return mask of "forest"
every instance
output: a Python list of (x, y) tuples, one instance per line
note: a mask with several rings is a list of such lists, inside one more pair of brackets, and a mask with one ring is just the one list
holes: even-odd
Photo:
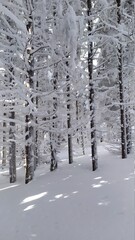
[(0, 214), (1, 218), (0, 227), (0, 240), (135, 240), (135, 120), (135, 0), (0, 0), (0, 149)]
[(15, 0), (0, 0), (0, 116), (0, 154), (1, 159), (0, 164), (2, 168), (9, 167), (9, 179), (10, 183), (16, 182), (17, 176), (17, 166), (23, 166), (25, 174), (24, 182), (27, 184), (33, 179), (36, 168), (41, 164), (47, 164), (48, 168), (52, 171), (59, 167), (59, 162), (58, 155), (63, 150), (63, 145), (67, 145), (68, 161), (69, 165), (73, 163), (73, 151), (74, 147), (80, 149), (84, 156), (86, 152), (86, 146), (90, 148), (89, 166), (90, 172), (98, 170), (98, 156), (97, 152), (99, 143), (105, 142), (118, 149), (123, 160), (131, 153), (134, 146), (135, 100), (135, 0)]

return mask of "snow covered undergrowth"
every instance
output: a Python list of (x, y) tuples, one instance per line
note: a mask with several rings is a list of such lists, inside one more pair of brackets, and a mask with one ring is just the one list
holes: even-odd
[[(36, 171), (34, 180), (26, 186), (24, 181), (20, 168), (18, 171), (18, 180), (16, 184), (8, 184), (7, 176), (0, 175), (0, 192), (0, 214), (1, 218), (0, 229), (0, 239), (3, 240), (57, 240), (134, 240), (134, 169), (133, 156), (129, 156), (128, 159), (122, 159), (115, 154), (111, 154), (101, 145), (98, 152), (99, 158), (99, 169), (93, 173), (91, 170), (90, 155), (82, 156), (75, 154), (73, 165), (68, 165), (67, 162), (60, 162), (58, 168), (55, 172), (49, 172), (49, 165), (40, 166)], [(63, 154), (63, 159), (66, 157)], [(59, 157), (62, 159), (62, 155)]]

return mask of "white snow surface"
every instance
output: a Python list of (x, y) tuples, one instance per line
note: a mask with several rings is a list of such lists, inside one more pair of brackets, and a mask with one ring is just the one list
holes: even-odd
[(24, 178), (22, 174), (22, 168), (18, 169), (18, 181), (14, 184), (9, 184), (7, 173), (1, 170), (0, 179), (0, 214), (1, 218), (0, 223), (0, 240), (134, 240), (134, 217), (135, 213), (134, 202), (134, 158), (132, 154), (126, 159), (121, 159), (120, 156), (109, 152), (104, 145), (99, 145), (99, 167), (97, 171), (91, 172), (91, 159), (88, 149), (86, 155), (82, 156), (78, 150), (74, 151), (74, 163), (69, 166), (67, 162), (66, 149), (63, 149), (63, 153), (59, 156), (60, 158), (58, 169), (53, 172), (49, 172), (49, 166), (45, 164), (41, 166), (36, 170), (34, 180), (25, 186), (24, 182)]

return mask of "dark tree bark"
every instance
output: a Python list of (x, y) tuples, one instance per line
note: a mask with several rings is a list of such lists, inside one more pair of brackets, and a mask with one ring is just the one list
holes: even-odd
[(57, 167), (56, 151), (56, 149), (54, 141), (55, 141), (54, 137), (54, 133), (50, 133), (50, 143), (51, 155), (50, 170), (50, 171), (54, 171)]
[[(35, 136), (35, 140), (34, 155), (34, 169), (35, 171), (38, 164), (38, 117), (37, 115), (35, 121), (36, 125)], [(38, 104), (39, 100), (37, 95), (35, 102), (37, 110), (38, 108)], [(38, 91), (39, 84), (37, 79), (36, 86), (36, 90)]]
[(32, 116), (30, 115), (26, 115), (26, 126), (25, 130), (26, 132), (26, 136), (25, 141), (26, 139), (25, 154), (26, 167), (25, 170), (25, 182), (26, 184), (30, 182), (33, 178), (34, 174), (34, 158), (33, 160), (34, 156), (33, 148), (32, 144), (33, 145), (31, 141), (32, 140), (33, 132), (33, 126), (29, 126), (30, 121), (32, 118)]
[[(6, 154), (7, 156), (6, 149), (6, 121), (3, 121), (3, 143), (2, 156), (2, 167), (6, 166)], [(6, 116), (6, 113), (2, 114), (5, 116)], [(5, 104), (4, 105), (5, 107)]]
[(81, 143), (82, 151), (83, 155), (85, 155), (85, 151), (84, 138), (82, 127), (81, 128)]
[[(70, 114), (71, 109), (71, 105), (70, 90), (70, 78), (68, 73), (66, 77), (67, 87), (67, 122), (68, 138), (68, 152), (69, 164), (72, 164), (73, 162), (73, 157), (72, 142), (72, 136), (70, 130), (71, 132), (71, 112)], [(66, 63), (67, 67), (69, 67), (69, 63), (67, 60)], [(68, 56), (67, 57), (68, 59)]]
[[(57, 110), (57, 98), (55, 97), (53, 97), (53, 108), (54, 114), (52, 120), (52, 130), (50, 134), (50, 142), (51, 156), (50, 171), (52, 171), (56, 169), (57, 167), (57, 155), (56, 157), (57, 151), (58, 138), (57, 133), (57, 112), (56, 114)], [(58, 73), (57, 70), (57, 66), (55, 65), (54, 66), (54, 70), (53, 83), (53, 87), (55, 94), (57, 90)]]
[[(11, 66), (13, 51), (10, 51), (10, 57), (8, 60), (7, 69), (8, 67), (9, 73), (9, 74), (5, 76), (8, 78), (8, 87), (10, 91), (10, 102), (8, 105), (9, 109), (9, 120), (10, 118), (9, 127), (9, 171), (10, 183), (14, 183), (16, 180), (16, 150), (15, 133), (15, 120), (14, 122), (15, 117), (15, 113), (14, 109), (15, 103), (15, 99), (13, 91), (14, 84), (14, 80), (13, 78), (14, 74), (14, 70), (12, 66)], [(9, 41), (9, 45), (12, 47), (13, 43), (12, 44), (13, 39), (9, 36), (7, 36), (7, 40)], [(13, 23), (9, 21), (9, 24), (12, 25)]]
[[(35, 145), (34, 138), (34, 133), (33, 120), (34, 120), (33, 115), (32, 113), (28, 113), (26, 116), (25, 120), (26, 124), (26, 130), (25, 128), (26, 134), (26, 139), (25, 137), (26, 143), (25, 149), (26, 159), (26, 167), (25, 178), (25, 182), (26, 184), (30, 182), (33, 178), (34, 174), (34, 143)], [(33, 36), (33, 0), (26, 0), (26, 6), (29, 13), (29, 19), (27, 23), (27, 29), (28, 33), (31, 37), (29, 41), (29, 45), (27, 50), (28, 58), (29, 68), (27, 71), (29, 86), (29, 87), (32, 91), (34, 88), (34, 83), (33, 79), (34, 73), (33, 69), (34, 65), (34, 59), (32, 53), (31, 55), (31, 51), (33, 48), (32, 38)], [(31, 99), (33, 102), (33, 99), (31, 95)], [(28, 103), (25, 105), (28, 106)]]
[(91, 19), (90, 18), (92, 10), (92, 2), (91, 0), (87, 0), (87, 6), (88, 24), (88, 65), (89, 83), (89, 92), (90, 110), (90, 120), (91, 138), (91, 145), (92, 163), (92, 170), (95, 171), (98, 167), (97, 147), (96, 133), (95, 118), (95, 106), (94, 108), (95, 102), (95, 94), (94, 90), (93, 75), (93, 41), (92, 43), (90, 39), (89, 41), (89, 36), (90, 38), (91, 34), (93, 28), (93, 24)]
[[(14, 123), (15, 117), (15, 113), (14, 109), (15, 103), (14, 94), (12, 93), (14, 84), (12, 76), (9, 76), (10, 80), (10, 82), (9, 87), (11, 92), (10, 95), (10, 100), (11, 102), (9, 106), (10, 109), (9, 116), (10, 121), (9, 126), (9, 157), (9, 171), (10, 179), (10, 183), (14, 183), (16, 180), (16, 150), (15, 133), (15, 121)], [(13, 73), (13, 68), (11, 67), (10, 66), (9, 70), (12, 75)]]
[[(132, 149), (132, 134), (131, 125), (131, 121), (130, 106), (127, 106), (125, 112), (126, 110), (126, 127), (127, 143), (127, 154), (130, 154)], [(125, 6), (127, 10), (127, 12), (130, 16), (134, 16), (134, 0), (129, 0), (125, 1)], [(127, 88), (128, 93), (128, 97), (127, 101), (128, 105), (130, 102), (129, 89), (129, 85)]]
[(127, 154), (130, 154), (132, 149), (132, 143), (131, 134), (132, 136), (131, 131), (131, 118), (130, 113), (128, 109), (126, 109), (126, 134), (127, 140), (126, 138), (127, 142)]
[[(57, 148), (58, 142), (57, 125), (57, 118), (58, 120), (57, 113), (57, 97), (53, 97), (53, 108), (54, 114), (52, 120), (52, 130), (50, 134), (50, 144), (51, 154), (50, 171), (54, 171), (57, 167), (58, 166), (57, 161)], [(58, 80), (58, 70), (57, 68), (58, 64), (54, 64), (53, 82), (53, 88), (55, 95), (57, 95), (56, 90), (57, 92)], [(55, 32), (56, 24), (56, 7), (54, 4), (53, 9), (53, 16), (54, 30)], [(57, 57), (57, 49), (55, 49), (55, 53)]]
[[(79, 114), (78, 100), (78, 97), (76, 100), (76, 117), (77, 125), (78, 126)], [(76, 132), (77, 130), (77, 142), (79, 145), (79, 136), (78, 127), (77, 127)]]
[[(124, 98), (124, 94), (123, 77), (123, 63), (122, 65), (123, 59), (123, 53), (122, 44), (119, 44), (118, 49), (118, 74), (119, 88), (120, 106), (120, 115), (121, 133), (121, 152), (122, 158), (126, 158), (127, 156), (127, 148), (126, 137), (127, 139), (126, 132), (126, 120), (125, 113)], [(117, 21), (119, 26), (121, 23), (121, 9), (120, 11), (121, 4), (121, 0), (116, 0), (117, 6)]]
[(14, 121), (15, 117), (15, 113), (16, 112), (12, 111), (10, 112), (10, 116), (9, 116), (11, 120), (10, 123), (9, 138), (10, 142), (9, 153), (9, 159), (10, 157), (9, 162), (10, 166), (9, 166), (10, 182), (10, 183), (14, 183), (16, 180), (16, 150), (15, 135), (14, 136), (15, 130), (15, 122), (12, 122), (12, 118)]

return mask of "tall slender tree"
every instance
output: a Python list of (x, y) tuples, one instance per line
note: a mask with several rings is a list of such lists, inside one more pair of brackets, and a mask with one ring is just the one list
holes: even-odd
[[(126, 118), (125, 113), (124, 96), (124, 90), (123, 73), (123, 48), (121, 43), (119, 43), (118, 48), (118, 76), (119, 88), (120, 106), (120, 115), (121, 133), (121, 152), (122, 158), (126, 158), (127, 156), (127, 146), (126, 129)], [(116, 0), (117, 8), (117, 21), (119, 27), (121, 23), (121, 0)]]
[(93, 42), (91, 39), (92, 32), (93, 28), (92, 15), (92, 2), (91, 0), (87, 0), (87, 6), (88, 24), (88, 67), (89, 85), (89, 94), (90, 112), (90, 121), (91, 139), (91, 145), (92, 163), (92, 170), (94, 171), (97, 169), (98, 165), (97, 148), (96, 132), (95, 115), (95, 95), (93, 77), (93, 53), (94, 55), (93, 48)]
[[(3, 167), (6, 166), (6, 158), (7, 154), (6, 149), (6, 122), (4, 119), (3, 124), (3, 142), (2, 157), (2, 165)], [(4, 118), (6, 115), (6, 113), (3, 113)], [(5, 107), (5, 104), (4, 105)]]
[[(57, 124), (58, 119), (57, 114), (57, 106), (58, 108), (57, 97), (58, 81), (58, 63), (54, 64), (53, 75), (53, 88), (55, 97), (54, 95), (53, 100), (53, 109), (54, 113), (52, 119), (52, 129), (50, 135), (50, 141), (51, 155), (50, 170), (52, 171), (56, 169), (57, 167), (57, 158), (56, 153), (57, 155), (58, 138), (58, 132), (57, 128), (58, 122)], [(53, 38), (55, 35), (57, 40), (57, 32), (56, 34), (57, 28), (57, 24), (56, 20), (57, 16), (56, 5), (58, 3), (55, 3), (53, 7)], [(54, 50), (56, 56), (57, 58), (57, 46)]]
[[(15, 104), (15, 98), (13, 93), (13, 89), (15, 84), (14, 79), (14, 69), (12, 65), (13, 63), (14, 65), (14, 61), (13, 57), (15, 53), (13, 49), (14, 38), (9, 35), (7, 35), (6, 37), (9, 45), (9, 58), (6, 65), (7, 65), (7, 69), (8, 73), (7, 72), (6, 77), (8, 82), (7, 84), (10, 92), (9, 95), (10, 103), (8, 104), (9, 112), (9, 120), (10, 118), (9, 127), (9, 169), (10, 183), (14, 183), (16, 180), (16, 150), (15, 131), (15, 112), (14, 108)], [(15, 28), (15, 24), (12, 20), (7, 17), (7, 21), (10, 27), (14, 29)]]
[[(34, 138), (34, 133), (33, 120), (33, 116), (32, 109), (27, 108), (31, 111), (27, 113), (26, 118), (26, 144), (25, 148), (26, 158), (26, 167), (25, 182), (26, 184), (33, 179), (34, 171)], [(30, 91), (32, 91), (34, 88), (34, 80), (33, 82), (34, 71), (33, 73), (34, 61), (33, 54), (31, 54), (31, 53), (33, 49), (33, 36), (34, 32), (33, 25), (33, 0), (26, 0), (26, 6), (28, 13), (28, 18), (27, 25), (26, 25), (29, 37), (27, 49), (28, 60), (27, 79)], [(26, 107), (29, 107), (29, 105), (27, 101)], [(33, 96), (31, 96), (31, 100), (33, 101)]]
[[(68, 152), (69, 164), (72, 164), (73, 162), (73, 157), (72, 142), (71, 126), (71, 100), (70, 96), (71, 88), (70, 77), (68, 73), (67, 74), (66, 78), (67, 84), (67, 122), (68, 138)], [(69, 66), (68, 57), (67, 55), (67, 59), (66, 63), (67, 67)]]

